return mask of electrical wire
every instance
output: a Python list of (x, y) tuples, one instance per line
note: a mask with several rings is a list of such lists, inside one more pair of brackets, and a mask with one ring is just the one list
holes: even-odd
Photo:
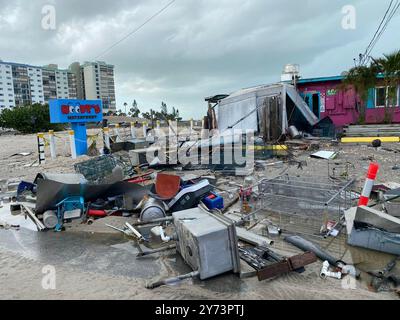
[(173, 0), (170, 2), (165, 6), (150, 17), (144, 22), (132, 31), (130, 32), (122, 38), (113, 44), (97, 56), (96, 56), (94, 60), (96, 60), (100, 57), (103, 56), (110, 51), (119, 44), (134, 34), (142, 28), (148, 23), (159, 15), (175, 2), (177, 0)]
[(363, 59), (361, 65), (365, 65), (369, 62), (370, 58), (370, 55), (372, 51), (386, 30), (390, 22), (400, 7), (400, 1), (396, 0), (396, 3), (395, 3), (392, 8), (393, 1), (393, 0), (390, 3), (388, 8), (382, 21), (369, 45), (366, 50), (363, 56)]
[(371, 46), (383, 24), (392, 6), (394, 0), (391, 0), (391, 1), (386, 11), (384, 16), (381, 21), (374, 35), (366, 49), (363, 56), (361, 63), (361, 65), (363, 65), (367, 56), (367, 54)]
[(366, 63), (371, 59), (370, 54), (375, 46), (377, 42), (378, 42), (382, 35), (386, 30), (388, 25), (399, 8), (400, 7), (400, 3), (398, 0), (397, 2), (390, 13), (388, 18), (380, 33), (379, 33), (372, 46), (367, 54), (367, 58)]

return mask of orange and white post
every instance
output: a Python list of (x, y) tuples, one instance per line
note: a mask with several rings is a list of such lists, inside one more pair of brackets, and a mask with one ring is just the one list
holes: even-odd
[(368, 171), (365, 184), (359, 200), (358, 206), (367, 206), (369, 202), (370, 195), (373, 188), (376, 177), (379, 170), (379, 164), (375, 163), (371, 163)]

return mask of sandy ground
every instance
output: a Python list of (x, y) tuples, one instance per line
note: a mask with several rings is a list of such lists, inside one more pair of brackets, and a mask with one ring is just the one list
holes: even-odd
[[(216, 283), (212, 280), (202, 282), (197, 280), (186, 280), (177, 285), (161, 287), (150, 291), (144, 288), (146, 280), (120, 276), (112, 276), (100, 273), (86, 272), (68, 267), (56, 265), (56, 289), (43, 289), (42, 282), (45, 276), (43, 272), (44, 265), (37, 262), (4, 250), (0, 250), (0, 278), (1, 284), (0, 299), (130, 299), (232, 299), (253, 299), (257, 300), (284, 299), (326, 299), (330, 300), (365, 299), (396, 299), (396, 295), (385, 293), (372, 293), (363, 288), (355, 290), (346, 290), (342, 288), (340, 282), (333, 279), (322, 281), (319, 277), (317, 271), (309, 267), (305, 273), (301, 274), (292, 273), (271, 281), (259, 282), (255, 277), (243, 280), (227, 276)], [(165, 270), (169, 267), (167, 263), (163, 262)], [(220, 285), (223, 279), (226, 285)]]
[[(368, 290), (367, 281), (358, 282), (356, 291), (342, 289), (341, 282), (333, 279), (323, 280), (319, 277), (320, 262), (310, 265), (303, 274), (292, 273), (274, 280), (260, 282), (255, 278), (241, 279), (233, 275), (225, 275), (206, 281), (186, 280), (177, 285), (162, 287), (151, 291), (144, 289), (145, 283), (150, 280), (142, 277), (116, 275), (106, 268), (108, 272), (90, 272), (61, 259), (46, 262), (55, 266), (57, 275), (56, 290), (44, 290), (41, 284), (43, 277), (42, 269), (45, 262), (17, 252), (0, 243), (0, 299), (334, 299), (399, 299), (395, 293), (373, 293)], [(56, 160), (50, 160), (48, 149), (48, 160), (43, 167), (25, 167), (38, 159), (36, 135), (0, 135), (0, 179), (22, 178), (31, 181), (38, 172), (73, 172), (73, 164), (87, 158), (72, 160), (69, 156), (69, 147), (66, 133), (58, 133), (57, 148), (60, 155)], [(338, 158), (329, 164), (324, 160), (311, 159), (308, 153), (301, 153), (297, 159), (307, 161), (307, 165), (302, 170), (293, 165), (286, 169), (289, 174), (304, 175), (318, 174), (325, 175), (335, 166), (339, 168), (348, 162), (350, 175), (357, 179), (356, 190), (360, 191), (366, 171), (371, 160), (378, 161), (382, 165), (377, 182), (400, 182), (400, 171), (392, 170), (393, 166), (400, 163), (399, 154), (391, 151), (373, 149), (363, 145), (340, 145), (336, 147), (321, 144), (321, 149), (340, 151)], [(386, 256), (379, 257), (367, 250), (347, 252), (342, 251), (354, 262), (372, 264), (376, 268), (383, 267), (390, 257)], [(153, 279), (180, 274), (175, 268), (176, 257), (165, 254), (153, 262), (159, 264), (160, 272)], [(256, 177), (272, 177), (287, 167), (270, 167), (265, 171), (256, 173)], [(18, 239), (18, 231), (0, 229), (0, 233), (12, 233)], [(11, 156), (21, 152), (33, 152), (28, 156)], [(106, 255), (94, 258), (104, 260), (116, 258)], [(400, 149), (400, 145), (386, 145), (386, 147)], [(84, 230), (76, 230), (73, 232), (88, 232)], [(62, 241), (59, 239), (51, 239), (48, 241)], [(96, 134), (98, 130), (90, 132)], [(102, 142), (98, 140), (98, 147)], [(118, 255), (118, 251), (112, 253)]]

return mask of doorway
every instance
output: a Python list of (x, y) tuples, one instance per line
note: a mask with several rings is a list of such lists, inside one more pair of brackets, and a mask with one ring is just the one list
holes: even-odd
[(306, 93), (304, 97), (305, 102), (306, 102), (310, 109), (319, 120), (320, 116), (320, 94), (319, 92), (317, 93)]

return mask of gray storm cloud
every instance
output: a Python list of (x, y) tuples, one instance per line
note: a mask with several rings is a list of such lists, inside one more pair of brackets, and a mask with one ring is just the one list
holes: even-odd
[[(372, 0), (345, 1), (313, 0), (283, 0), (279, 1), (257, 0), (208, 0), (176, 0), (170, 7), (132, 36), (98, 59), (115, 65), (116, 78), (117, 106), (137, 100), (142, 110), (158, 109), (162, 101), (179, 109), (184, 117), (200, 118), (205, 111), (204, 97), (213, 94), (229, 92), (248, 86), (278, 81), (283, 66), (287, 63), (300, 63), (303, 77), (338, 74), (352, 66), (354, 57), (364, 51), (379, 23), (387, 6), (386, 1)], [(141, 24), (149, 17), (166, 5), (169, 1), (88, 0), (84, 1), (72, 0), (34, 1), (26, 0), (6, 1), (0, 0), (0, 59), (39, 65), (57, 62), (60, 67), (67, 67), (73, 61), (93, 60), (106, 49)], [(398, 48), (394, 35), (400, 27), (400, 21), (397, 15), (376, 47), (374, 54), (378, 55)], [(49, 4), (56, 6), (57, 30), (45, 30), (41, 27), (42, 7)], [(357, 11), (357, 29), (345, 30), (341, 27), (342, 7), (349, 4), (355, 6)]]

